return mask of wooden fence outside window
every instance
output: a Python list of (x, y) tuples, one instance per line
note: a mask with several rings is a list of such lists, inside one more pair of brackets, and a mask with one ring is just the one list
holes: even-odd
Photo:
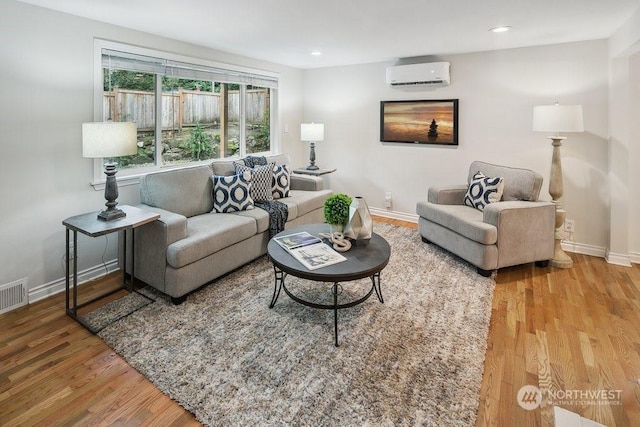
[[(179, 89), (178, 91), (162, 93), (162, 130), (180, 130), (186, 126), (194, 126), (198, 123), (203, 124), (214, 124), (220, 122), (220, 93)], [(155, 93), (144, 91), (114, 88), (111, 92), (104, 92), (103, 101), (104, 120), (123, 121), (132, 121), (136, 123), (139, 131), (153, 130), (155, 126)], [(245, 108), (247, 123), (262, 123), (269, 106), (269, 89), (248, 89)], [(228, 112), (229, 122), (239, 122), (239, 91), (228, 91)]]

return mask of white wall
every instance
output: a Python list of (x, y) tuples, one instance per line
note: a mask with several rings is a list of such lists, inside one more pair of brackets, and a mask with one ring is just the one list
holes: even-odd
[[(604, 251), (608, 244), (609, 227), (608, 153), (608, 54), (606, 40), (456, 55), (429, 59), (451, 62), (451, 86), (436, 89), (406, 90), (392, 88), (385, 84), (385, 68), (392, 62), (309, 70), (304, 72), (304, 118), (325, 123), (325, 141), (317, 144), (318, 165), (339, 168), (330, 178), (334, 190), (365, 197), (372, 207), (383, 208), (384, 192), (393, 192), (393, 212), (415, 214), (415, 204), (426, 197), (427, 187), (434, 185), (464, 183), (470, 162), (475, 159), (534, 169), (546, 177), (541, 198), (550, 199), (547, 186), (553, 148), (545, 134), (532, 131), (532, 110), (535, 105), (546, 105), (558, 101), (562, 104), (582, 104), (586, 132), (569, 134), (562, 148), (565, 195), (563, 199), (568, 218), (574, 219), (576, 224), (575, 241)], [(384, 100), (417, 99), (444, 99), (459, 98), (459, 146), (455, 148), (427, 145), (381, 143), (379, 137), (379, 101)]]
[(638, 191), (638, 183), (640, 183), (640, 120), (637, 119), (640, 117), (640, 53), (637, 53), (630, 57), (630, 83), (631, 103), (630, 120), (631, 124), (629, 154), (629, 188), (632, 188), (629, 192), (630, 199), (629, 210), (629, 250), (632, 262), (640, 263), (640, 191)]
[(610, 74), (610, 98), (609, 102), (610, 116), (610, 198), (611, 202), (610, 215), (611, 232), (607, 260), (628, 266), (632, 262), (640, 263), (640, 227), (637, 222), (640, 217), (640, 192), (636, 191), (640, 173), (637, 168), (640, 163), (640, 123), (637, 119), (640, 115), (640, 9), (609, 38)]
[[(216, 61), (229, 63), (281, 73), (279, 111), (281, 122), (300, 123), (302, 102), (302, 71), (215, 51), (60, 13), (10, 0), (2, 0), (2, 13), (0, 17), (0, 55), (2, 62), (0, 69), (0, 116), (2, 163), (0, 174), (2, 205), (0, 209), (0, 285), (26, 277), (31, 290), (64, 277), (63, 259), (65, 235), (62, 220), (70, 216), (101, 209), (104, 204), (104, 193), (91, 188), (93, 161), (81, 157), (81, 122), (93, 121), (93, 39), (100, 38)], [(79, 247), (79, 271), (115, 258), (115, 235), (111, 235), (105, 252), (106, 238), (92, 239), (80, 236)], [(304, 163), (306, 154), (299, 142), (299, 133), (294, 125), (291, 133), (280, 132), (282, 151), (290, 151)], [(136, 186), (120, 187), (119, 203), (134, 204), (140, 200)]]

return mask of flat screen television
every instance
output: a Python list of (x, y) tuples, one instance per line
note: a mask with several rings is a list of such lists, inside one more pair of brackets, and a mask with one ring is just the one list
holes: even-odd
[(381, 101), (380, 108), (380, 142), (390, 142), (458, 146), (458, 99), (447, 99), (445, 100), (416, 100), (394, 101)]

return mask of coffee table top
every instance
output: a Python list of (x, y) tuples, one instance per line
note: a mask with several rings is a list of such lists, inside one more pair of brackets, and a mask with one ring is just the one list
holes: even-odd
[[(348, 260), (314, 270), (309, 270), (272, 239), (268, 244), (267, 251), (274, 265), (283, 271), (294, 276), (315, 281), (340, 282), (370, 277), (379, 272), (387, 265), (390, 257), (390, 247), (386, 240), (374, 232), (368, 246), (353, 246), (348, 252), (339, 252)], [(316, 236), (320, 233), (329, 233), (329, 224), (310, 224), (285, 230), (273, 237), (279, 237), (304, 231)], [(326, 244), (328, 239), (323, 239)]]

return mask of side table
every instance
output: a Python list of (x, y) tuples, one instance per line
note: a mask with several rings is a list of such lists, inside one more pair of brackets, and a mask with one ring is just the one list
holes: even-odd
[(332, 173), (336, 171), (338, 169), (332, 168), (334, 169), (325, 169), (321, 168), (316, 170), (311, 170), (307, 169), (304, 167), (300, 168), (298, 168), (293, 170), (294, 173), (299, 174), (311, 175), (315, 176), (319, 176)]
[[(134, 290), (135, 270), (135, 241), (134, 236), (135, 228), (158, 219), (160, 215), (156, 213), (143, 210), (132, 206), (123, 205), (118, 207), (126, 213), (126, 217), (111, 221), (98, 220), (97, 212), (91, 212), (67, 218), (62, 223), (66, 228), (66, 295), (65, 302), (67, 315), (75, 320), (88, 330), (94, 334), (101, 330), (92, 327), (77, 315), (78, 309), (110, 295), (123, 289), (132, 292), (138, 292)], [(77, 292), (78, 283), (77, 262), (78, 247), (77, 242), (77, 233), (79, 232), (90, 237), (97, 237), (108, 234), (122, 231), (125, 242), (128, 230), (132, 232), (131, 277), (127, 288), (126, 268), (123, 268), (123, 283), (120, 287), (79, 304)], [(70, 264), (70, 231), (73, 231), (73, 245), (74, 249), (73, 260), (73, 274), (71, 279)], [(125, 243), (123, 255), (125, 267), (127, 260), (127, 249)], [(143, 294), (138, 293), (152, 302), (154, 300)], [(70, 292), (72, 297), (70, 302)]]

